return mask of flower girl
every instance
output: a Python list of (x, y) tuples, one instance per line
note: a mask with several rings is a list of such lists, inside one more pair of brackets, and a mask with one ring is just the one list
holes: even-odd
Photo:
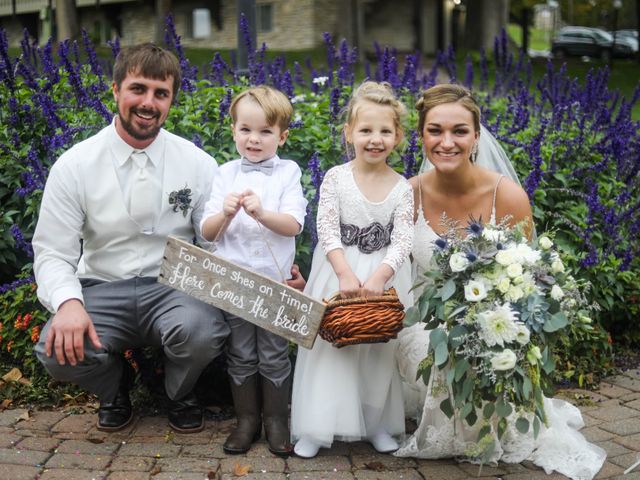
[[(411, 305), (411, 276), (408, 258), (413, 239), (413, 194), (408, 182), (387, 165), (387, 159), (403, 137), (400, 120), (405, 111), (388, 84), (367, 81), (356, 89), (347, 108), (344, 135), (356, 156), (350, 162), (334, 167), (327, 172), (320, 189), (317, 223), (319, 243), (314, 253), (311, 270), (305, 293), (319, 299), (328, 298), (338, 291), (345, 297), (374, 296), (393, 285), (404, 305)], [(378, 452), (392, 452), (399, 446), (393, 437), (404, 433), (404, 411), (399, 377), (394, 360), (396, 342), (352, 345), (339, 349), (318, 337), (312, 350), (299, 349), (294, 377), (291, 426), (296, 455), (307, 458), (315, 457), (321, 447), (330, 447), (334, 440), (351, 441), (368, 440)]]

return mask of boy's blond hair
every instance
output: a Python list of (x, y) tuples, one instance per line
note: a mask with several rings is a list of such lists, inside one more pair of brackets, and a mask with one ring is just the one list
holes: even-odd
[(236, 96), (233, 100), (230, 107), (230, 114), (234, 125), (236, 121), (236, 108), (239, 101), (247, 97), (252, 99), (257, 102), (265, 114), (266, 120), (269, 126), (277, 125), (282, 132), (288, 130), (293, 112), (293, 107), (287, 96), (275, 88), (265, 85), (261, 85), (247, 89)]

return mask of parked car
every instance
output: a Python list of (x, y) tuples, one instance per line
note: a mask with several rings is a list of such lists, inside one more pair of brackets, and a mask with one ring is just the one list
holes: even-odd
[(634, 53), (637, 53), (639, 49), (638, 33), (637, 30), (630, 30), (626, 29), (624, 30), (620, 30), (609, 32), (616, 38), (616, 43), (623, 40), (629, 43), (632, 47)]
[(610, 61), (612, 56), (619, 57), (630, 57), (634, 55), (633, 46), (627, 40), (620, 38), (614, 43), (612, 35), (606, 31), (601, 29), (586, 27), (572, 27), (561, 28), (557, 33), (552, 42), (552, 55), (556, 58), (564, 58), (568, 56), (576, 56), (580, 57), (585, 56), (599, 58), (606, 62)]

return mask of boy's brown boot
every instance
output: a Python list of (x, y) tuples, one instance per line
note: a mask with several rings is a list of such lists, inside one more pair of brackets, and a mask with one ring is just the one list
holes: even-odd
[(232, 378), (230, 381), (231, 388), (237, 420), (236, 427), (227, 438), (223, 446), (224, 452), (228, 454), (239, 454), (246, 453), (250, 448), (253, 442), (257, 441), (260, 437), (261, 433), (260, 400), (260, 394), (258, 386), (258, 373), (246, 378), (240, 386), (236, 385)]
[(262, 385), (263, 401), (262, 406), (263, 420), (265, 431), (265, 435), (269, 445), (270, 452), (276, 455), (288, 457), (292, 451), (292, 446), (290, 442), (289, 418), (289, 407), (290, 377), (288, 377), (281, 386), (277, 387), (268, 379), (262, 377)]

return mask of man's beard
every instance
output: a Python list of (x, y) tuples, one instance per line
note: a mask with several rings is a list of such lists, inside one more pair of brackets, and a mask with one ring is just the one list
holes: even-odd
[[(119, 120), (122, 127), (132, 138), (142, 141), (151, 139), (157, 136), (164, 122), (148, 130), (140, 130), (135, 127), (132, 121), (125, 119), (118, 107)], [(130, 109), (130, 119), (137, 113), (145, 115), (151, 115), (155, 118), (159, 118), (160, 114), (152, 110), (134, 109)]]

